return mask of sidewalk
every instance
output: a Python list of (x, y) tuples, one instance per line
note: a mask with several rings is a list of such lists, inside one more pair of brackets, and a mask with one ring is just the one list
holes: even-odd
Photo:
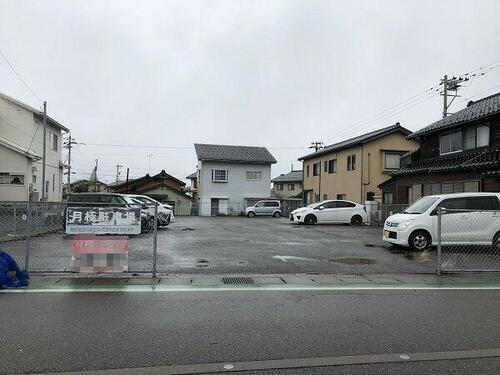
[(204, 290), (211, 291), (232, 289), (271, 290), (304, 290), (308, 289), (315, 290), (384, 289), (438, 289), (477, 288), (500, 289), (500, 273), (476, 273), (474, 274), (453, 274), (440, 276), (429, 274), (376, 274), (354, 275), (322, 275), (300, 274), (283, 274), (271, 275), (263, 274), (199, 275), (163, 275), (153, 279), (150, 275), (125, 276), (117, 275), (97, 275), (87, 276), (60, 274), (62, 275), (32, 275), (29, 288), (21, 289), (0, 290), (4, 292), (10, 292), (89, 291), (195, 291)]

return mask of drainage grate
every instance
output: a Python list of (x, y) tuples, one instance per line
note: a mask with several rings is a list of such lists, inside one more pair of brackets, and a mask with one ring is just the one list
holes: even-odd
[(238, 285), (243, 285), (254, 284), (255, 282), (253, 278), (249, 277), (223, 277), (222, 280), (223, 284)]

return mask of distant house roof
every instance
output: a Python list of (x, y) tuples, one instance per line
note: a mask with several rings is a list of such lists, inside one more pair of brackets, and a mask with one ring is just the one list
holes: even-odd
[[(14, 105), (22, 108), (30, 112), (31, 112), (39, 117), (43, 117), (43, 113), (40, 109), (36, 109), (17, 100), (5, 94), (1, 93), (0, 94), (0, 98)], [(69, 133), (69, 129), (64, 126), (49, 116), (47, 116), (47, 123), (62, 130)]]
[(307, 160), (319, 156), (330, 153), (339, 151), (348, 148), (360, 145), (374, 140), (378, 138), (394, 132), (400, 132), (407, 136), (407, 135), (411, 134), (411, 131), (401, 126), (398, 121), (396, 124), (383, 128), (352, 138), (327, 146), (321, 150), (307, 155), (300, 158), (297, 160)]
[(161, 172), (155, 175), (151, 176), (148, 174), (142, 177), (128, 181), (128, 184), (126, 181), (113, 186), (114, 189), (118, 189), (124, 186), (128, 186), (130, 187), (135, 186), (150, 180), (168, 178), (175, 181), (182, 186), (186, 186), (186, 183), (172, 176), (165, 172), (165, 170), (162, 170)]
[(393, 172), (390, 176), (400, 176), (416, 174), (432, 173), (436, 173), (463, 170), (488, 169), (500, 169), (500, 147), (495, 148), (487, 148), (472, 150), (469, 152), (464, 152), (441, 156), (435, 158), (419, 160), (411, 163), (404, 167)]
[(283, 175), (278, 176), (271, 180), (273, 182), (301, 182), (303, 179), (303, 171), (301, 170), (295, 170)]
[(225, 145), (203, 144), (194, 144), (198, 160), (205, 161), (215, 161), (239, 163), (268, 164), (273, 164), (277, 162), (270, 152), (265, 147), (245, 146)]
[(430, 125), (411, 134), (406, 138), (413, 138), (425, 134), (450, 128), (472, 121), (476, 120), (499, 113), (500, 113), (500, 93), (498, 93), (493, 95), (483, 98), (474, 102), (472, 101), (468, 103), (467, 107), (459, 111), (433, 123)]
[(191, 174), (187, 176), (186, 175), (186, 179), (193, 179), (197, 178), (197, 171), (196, 171)]

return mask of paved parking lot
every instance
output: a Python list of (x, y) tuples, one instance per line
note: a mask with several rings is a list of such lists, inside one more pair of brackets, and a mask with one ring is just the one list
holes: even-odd
[[(292, 224), (285, 218), (278, 219), (265, 217), (254, 218), (236, 217), (177, 217), (175, 223), (158, 231), (158, 271), (164, 273), (196, 273), (211, 274), (234, 273), (267, 273), (271, 274), (300, 273), (340, 274), (409, 273), (435, 272), (435, 252), (420, 254), (402, 250), (389, 246), (381, 240), (381, 227), (355, 227), (344, 225), (321, 225), (309, 226)], [(30, 270), (47, 271), (66, 271), (71, 269), (71, 243), (69, 238), (61, 233), (32, 238), (30, 262)], [(129, 271), (151, 272), (153, 263), (153, 233), (130, 237)], [(24, 260), (24, 241), (14, 241), (1, 244), (1, 249), (12, 253), (21, 264)]]
[(166, 272), (187, 273), (232, 273), (237, 272), (260, 273), (341, 273), (345, 274), (370, 273), (410, 273), (435, 272), (433, 254), (417, 254), (400, 250), (388, 245), (381, 240), (381, 228), (364, 226), (356, 227), (345, 225), (323, 225), (307, 226), (290, 223), (286, 218), (277, 219), (265, 217), (250, 218), (238, 217), (216, 217), (212, 218), (194, 217), (178, 217), (176, 223), (165, 229), (161, 230), (158, 241), (159, 270)]

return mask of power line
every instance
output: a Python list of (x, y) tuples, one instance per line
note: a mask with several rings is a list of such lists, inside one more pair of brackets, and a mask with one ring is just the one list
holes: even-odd
[(7, 58), (3, 51), (0, 48), (0, 53), (5, 61), (14, 73), (28, 89), (40, 102), (44, 102), (43, 101), (30, 86), (21, 76)]

